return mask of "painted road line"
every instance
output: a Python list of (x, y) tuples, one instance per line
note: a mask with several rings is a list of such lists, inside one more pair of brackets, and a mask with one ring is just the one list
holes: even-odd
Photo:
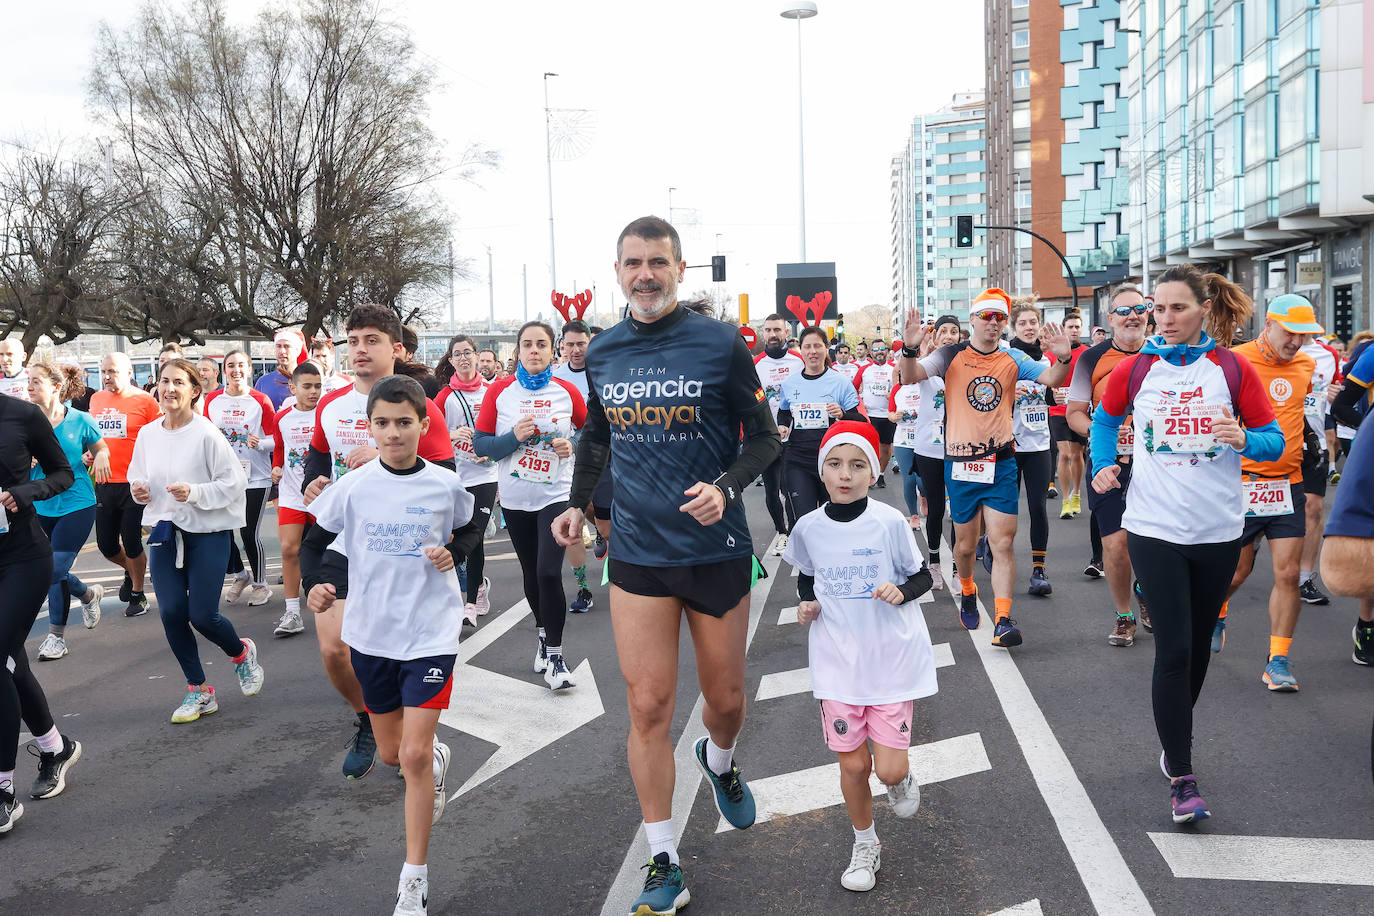
[[(1097, 911), (1122, 916), (1153, 914), (1153, 910), (1048, 723), (1025, 682), (1010, 651), (990, 645), (991, 625), (967, 633), (983, 664), (1006, 717), (1067, 850)], [(979, 612), (986, 623), (989, 619), (979, 598)], [(951, 589), (950, 598), (957, 610), (958, 598)]]
[(531, 613), (527, 600), (523, 599), (460, 641), (457, 651), (455, 664), (464, 664), (503, 635), (520, 623), (522, 619)]
[(989, 916), (1043, 916), (1043, 912), (1038, 898), (995, 912)]
[[(694, 744), (707, 733), (701, 721), (704, 699), (699, 693), (674, 752), (674, 762), (676, 775), (672, 804), (675, 840), (681, 843), (703, 777), (694, 759)], [(621, 866), (608, 892), (601, 911), (602, 916), (622, 916), (641, 891), (643, 881), (642, 866), (649, 857), (642, 822), (636, 830)], [(757, 580), (750, 594), (750, 616), (746, 645), (746, 652), (755, 634), (781, 559), (770, 555), (762, 561), (768, 577)]]
[(1147, 833), (1177, 878), (1185, 878), (1363, 886), (1374, 886), (1374, 840), (1254, 836), (1234, 836), (1188, 833), (1152, 833)]
[[(763, 675), (756, 696), (756, 700), (763, 700), (812, 691), (808, 667), (793, 670)], [(952, 650), (947, 642), (933, 645), (935, 664), (937, 669), (954, 665)]]
[[(756, 805), (756, 825), (771, 820), (843, 804), (838, 763), (831, 763), (772, 777), (748, 780)], [(911, 769), (920, 785), (928, 785), (992, 769), (981, 737), (978, 732), (909, 748), (908, 752)], [(874, 776), (870, 776), (870, 787), (875, 797), (886, 794), (886, 787)], [(720, 833), (734, 828), (721, 817), (715, 832)]]
[(777, 621), (778, 625), (794, 624), (798, 622), (798, 606), (782, 607)]

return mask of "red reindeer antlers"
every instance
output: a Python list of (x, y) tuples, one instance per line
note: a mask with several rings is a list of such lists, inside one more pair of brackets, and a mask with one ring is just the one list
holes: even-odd
[(819, 326), (825, 311), (833, 297), (829, 291), (820, 291), (810, 300), (804, 301), (795, 295), (788, 296), (785, 301), (786, 308), (796, 317), (803, 327), (813, 325)]
[(551, 294), (551, 300), (554, 308), (563, 317), (565, 322), (581, 319), (589, 307), (592, 301), (592, 292), (588, 289), (570, 298), (554, 289)]

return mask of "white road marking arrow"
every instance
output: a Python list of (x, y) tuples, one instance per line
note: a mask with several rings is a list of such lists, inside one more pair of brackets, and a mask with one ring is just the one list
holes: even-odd
[[(766, 674), (761, 677), (756, 700), (763, 700), (812, 691), (808, 667), (781, 672)], [(955, 664), (949, 643), (940, 643), (933, 646), (936, 669), (951, 666)]]
[[(756, 803), (756, 824), (772, 819), (843, 804), (838, 763), (831, 763), (777, 776), (747, 781)], [(910, 767), (920, 785), (926, 785), (992, 769), (980, 734), (973, 733), (909, 748)], [(869, 779), (874, 796), (886, 794), (886, 788), (875, 776)], [(716, 829), (717, 833), (733, 829), (722, 817)]]
[(571, 673), (576, 687), (554, 694), (543, 685), (468, 665), (471, 658), (517, 625), (529, 612), (528, 603), (522, 601), (460, 643), (453, 675), (452, 706), (441, 714), (439, 722), (499, 747), (450, 798), (455, 799), (605, 713), (589, 659), (584, 661)]
[(990, 916), (1043, 916), (1043, 911), (1037, 898), (996, 912)]
[(1374, 886), (1374, 840), (1167, 833), (1150, 832), (1149, 836), (1177, 878), (1189, 878), (1364, 886)]

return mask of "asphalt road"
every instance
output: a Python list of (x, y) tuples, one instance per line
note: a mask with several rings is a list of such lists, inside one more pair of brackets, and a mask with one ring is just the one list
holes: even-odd
[[(921, 810), (908, 822), (895, 819), (880, 798), (876, 807), (884, 860), (875, 891), (854, 895), (838, 885), (853, 840), (805, 676), (805, 632), (789, 619), (796, 583), (785, 564), (755, 588), (747, 688), (752, 706), (736, 757), (768, 816), (749, 830), (717, 832), (719, 817), (694, 768), (678, 769), (683, 864), (693, 900), (686, 913), (1353, 913), (1374, 912), (1374, 831), (1369, 739), (1374, 672), (1350, 663), (1351, 600), (1305, 609), (1292, 652), (1302, 692), (1271, 695), (1260, 682), (1267, 643), (1268, 554), (1232, 604), (1227, 648), (1216, 657), (1196, 717), (1195, 766), (1214, 817), (1194, 828), (1172, 825), (1150, 707), (1151, 636), (1124, 650), (1105, 644), (1112, 620), (1106, 583), (1081, 577), (1087, 551), (1087, 516), (1051, 523), (1049, 570), (1056, 591), (1048, 600), (1025, 597), (1023, 561), (1014, 611), (1027, 642), (1010, 653), (989, 647), (990, 627), (964, 632), (948, 591), (934, 593), (923, 608), (941, 662), (939, 694), (917, 703), (911, 759), (924, 785)], [(221, 689), (221, 711), (193, 725), (168, 723), (184, 689), (155, 614), (125, 620), (111, 596), (99, 628), (86, 632), (74, 610), (68, 658), (36, 666), (61, 727), (86, 747), (63, 796), (25, 803), (26, 816), (0, 843), (0, 913), (389, 914), (403, 853), (402, 782), (389, 767), (351, 783), (338, 772), (352, 716), (325, 680), (312, 632), (280, 641), (270, 631), (284, 604), (278, 586), (266, 607), (225, 609), (237, 628), (258, 641), (267, 681), (259, 697), (240, 696), (228, 661), (202, 641), (209, 679)], [(464, 642), (454, 704), (439, 730), (454, 752), (448, 788), (457, 795), (434, 832), (430, 861), (431, 913), (620, 913), (637, 891), (647, 854), (624, 752), (627, 718), (603, 587), (591, 614), (571, 618), (564, 644), (579, 687), (555, 698), (529, 670), (534, 625), (520, 603), (518, 567), (503, 536), (488, 544), (493, 610)], [(683, 753), (698, 730), (696, 674), (685, 626), (674, 732)], [(78, 574), (116, 587), (119, 575), (91, 549), (79, 562)], [(770, 527), (756, 487), (747, 496), (757, 544), (766, 544)], [(21, 751), (18, 785), (28, 786), (34, 762)], [(35, 625), (31, 658), (46, 627), (45, 615)], [(875, 496), (896, 503), (901, 492), (891, 485)], [(1017, 550), (1029, 556), (1024, 516)]]

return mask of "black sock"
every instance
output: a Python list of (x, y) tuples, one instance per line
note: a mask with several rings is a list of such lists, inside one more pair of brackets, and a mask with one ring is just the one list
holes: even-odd
[(1374, 629), (1374, 621), (1365, 621), (1362, 619), (1357, 619), (1357, 626), (1362, 629), (1367, 630)]

